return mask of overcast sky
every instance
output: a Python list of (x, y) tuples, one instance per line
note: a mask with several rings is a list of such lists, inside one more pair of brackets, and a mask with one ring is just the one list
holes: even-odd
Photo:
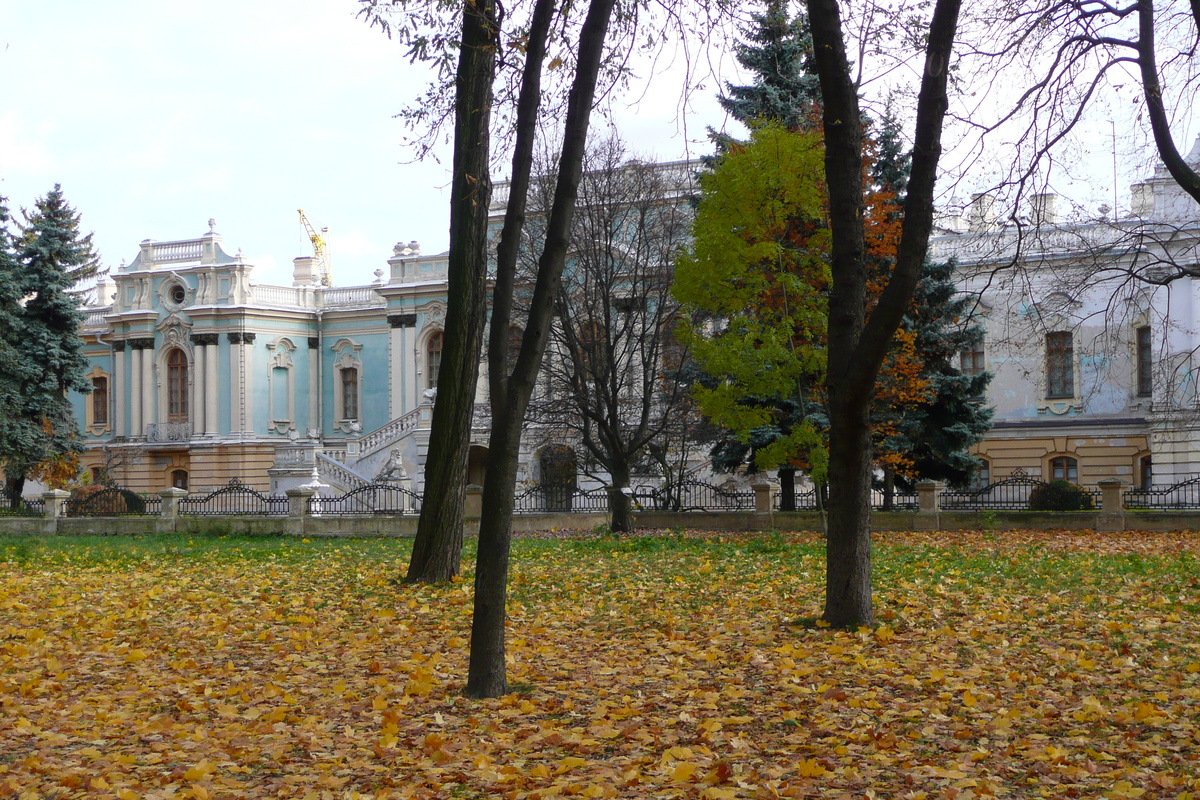
[[(38, 2), (0, 1), (0, 74), (5, 75), (0, 117), (0, 190), (14, 213), (59, 183), (94, 238), (105, 265), (113, 268), (136, 257), (141, 239), (183, 240), (203, 235), (212, 216), (230, 254), (242, 249), (258, 283), (291, 284), (291, 258), (312, 253), (297, 219), (301, 207), (317, 227), (329, 227), (335, 285), (369, 284), (397, 241), (419, 240), (425, 252), (440, 252), (448, 246), (448, 157), (415, 165), (401, 145), (404, 127), (393, 115), (422, 91), (428, 77), (405, 60), (399, 46), (355, 17), (356, 0), (213, 0), (199, 5), (146, 0)], [(695, 97), (686, 135), (678, 126), (678, 87), (665, 80), (653, 84), (656, 94), (619, 113), (621, 130), (637, 153), (669, 160), (708, 150), (702, 142), (705, 124), (723, 124), (710, 90)]]

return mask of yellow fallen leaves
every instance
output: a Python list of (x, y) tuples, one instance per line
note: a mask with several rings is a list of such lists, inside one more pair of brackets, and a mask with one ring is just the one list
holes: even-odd
[(1194, 536), (1013, 534), (881, 534), (876, 541), (876, 608), (887, 625), (850, 632), (789, 624), (821, 609), (820, 542), (803, 536), (781, 553), (735, 535), (706, 539), (518, 542), (519, 577), (511, 588), (509, 653), (512, 695), (485, 703), (463, 699), (471, 593), (470, 580), (437, 588), (391, 584), (405, 569), (407, 542), (310, 541), (234, 540), (206, 559), (179, 559), (161, 546), (146, 556), (99, 564), (81, 557), (39, 563), (0, 559), (0, 797), (231, 798), (476, 798), (631, 797), (721, 800), (826, 796), (963, 800), (998, 797), (1198, 798), (1200, 693), (1200, 541)]

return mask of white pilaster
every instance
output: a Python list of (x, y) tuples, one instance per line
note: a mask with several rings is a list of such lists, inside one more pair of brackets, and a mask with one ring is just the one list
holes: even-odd
[(212, 334), (209, 344), (205, 345), (206, 357), (205, 402), (205, 435), (215, 436), (219, 434), (219, 411), (218, 388), (221, 371), (219, 365), (219, 345), (211, 340), (216, 338), (216, 334)]
[(403, 395), (404, 383), (404, 327), (400, 326), (390, 327), (389, 348), (389, 382), (390, 386), (389, 399), (389, 413), (390, 419), (396, 419), (406, 411)]
[(130, 434), (135, 437), (142, 437), (145, 432), (143, 423), (142, 400), (142, 391), (141, 387), (142, 377), (141, 364), (144, 350), (130, 347), (131, 364), (130, 385)]
[(122, 349), (113, 351), (113, 363), (112, 390), (115, 396), (115, 415), (114, 436), (119, 437), (125, 437), (127, 422), (125, 416), (126, 408), (125, 369), (127, 345), (121, 341)]
[(145, 424), (156, 420), (154, 395), (155, 391), (154, 368), (154, 351), (151, 346), (142, 351), (141, 375), (142, 419), (143, 424), (139, 433), (145, 435)]
[(193, 429), (194, 435), (202, 435), (206, 429), (205, 385), (208, 381), (207, 360), (206, 346), (194, 345), (194, 375), (192, 380), (190, 417), (193, 423)]

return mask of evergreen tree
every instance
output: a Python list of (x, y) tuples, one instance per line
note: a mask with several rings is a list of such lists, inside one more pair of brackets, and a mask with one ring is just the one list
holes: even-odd
[(16, 242), (16, 257), (5, 268), (14, 278), (4, 290), (5, 341), (0, 382), (6, 389), (7, 417), (0, 431), (0, 458), (4, 465), (7, 489), (19, 496), (25, 480), (39, 464), (78, 453), (78, 430), (66, 395), (69, 390), (84, 392), (91, 390), (85, 375), (87, 364), (78, 332), (83, 320), (77, 297), (70, 293), (77, 277), (96, 275), (100, 266), (92, 247), (91, 234), (81, 236), (79, 215), (65, 200), (59, 185), (36, 202), (33, 210), (25, 213), (25, 224)]
[(992, 409), (980, 402), (991, 379), (991, 373), (963, 374), (956, 363), (960, 353), (971, 350), (983, 340), (984, 330), (978, 322), (970, 321), (971, 298), (957, 294), (953, 280), (954, 262), (927, 262), (915, 293), (913, 306), (903, 325), (916, 333), (916, 349), (924, 365), (923, 377), (931, 383), (931, 402), (914, 408), (898, 428), (898, 439), (890, 445), (907, 452), (912, 460), (915, 474), (923, 478), (964, 485), (973, 477), (979, 460), (969, 454), (969, 448), (980, 441), (990, 427)]
[[(24, 418), (26, 388), (33, 380), (34, 359), (24, 357), (22, 343), (24, 326), (20, 272), (13, 249), (8, 226), (10, 219), (5, 198), (0, 197), (0, 467), (4, 467), (8, 476), (14, 471), (8, 468), (8, 453), (33, 451), (39, 430)], [(15, 507), (20, 500), (15, 497), (7, 497), (7, 501)]]
[(735, 55), (739, 63), (755, 76), (750, 85), (726, 84), (726, 93), (718, 99), (720, 104), (732, 117), (747, 125), (757, 121), (773, 121), (789, 130), (808, 126), (812, 109), (819, 101), (820, 95), (807, 19), (803, 12), (789, 19), (786, 0), (767, 0), (764, 12), (752, 14), (751, 25), (741, 31), (746, 40), (735, 44)]

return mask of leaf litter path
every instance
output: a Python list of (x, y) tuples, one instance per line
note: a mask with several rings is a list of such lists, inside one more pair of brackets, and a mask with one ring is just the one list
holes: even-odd
[(846, 633), (796, 623), (820, 613), (823, 566), (820, 542), (808, 534), (754, 536), (667, 534), (626, 539), (583, 537), (520, 540), (513, 559), (509, 648), (513, 695), (481, 703), (462, 698), (471, 607), (470, 580), (440, 587), (400, 587), (409, 545), (401, 541), (189, 540), (143, 552), (58, 540), (53, 551), (30, 554), (0, 544), (0, 796), (155, 798), (613, 797), (752, 798), (1200, 797), (1200, 537), (1195, 534), (966, 533), (878, 535), (875, 550), (877, 630)]

